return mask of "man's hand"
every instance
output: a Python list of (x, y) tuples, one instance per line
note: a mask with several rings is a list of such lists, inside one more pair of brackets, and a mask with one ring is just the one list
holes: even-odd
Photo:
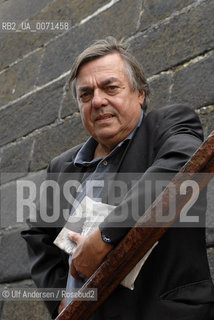
[(58, 314), (62, 313), (61, 312), (65, 307), (65, 299), (63, 299), (60, 303), (58, 307)]
[(91, 234), (87, 236), (83, 236), (77, 233), (70, 231), (69, 234), (69, 239), (73, 241), (77, 244), (77, 248), (72, 256), (70, 267), (70, 272), (73, 277), (78, 280), (81, 280), (80, 274), (86, 277), (90, 277), (102, 262), (107, 253), (114, 247), (110, 244), (106, 243), (102, 240), (101, 235), (99, 228), (96, 228)]

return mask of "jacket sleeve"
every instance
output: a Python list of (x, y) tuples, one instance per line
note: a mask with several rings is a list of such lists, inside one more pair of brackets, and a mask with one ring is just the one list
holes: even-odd
[[(128, 231), (144, 213), (150, 204), (154, 201), (157, 196), (157, 192), (155, 189), (155, 181), (162, 180), (170, 181), (173, 177), (189, 159), (203, 141), (203, 134), (200, 122), (196, 113), (191, 109), (183, 105), (175, 105), (162, 108), (148, 114), (147, 124), (150, 121), (150, 127), (152, 122), (148, 118), (153, 119), (152, 125), (153, 129), (151, 133), (153, 141), (153, 162), (144, 173), (141, 174), (137, 182), (125, 195), (122, 201), (100, 225), (100, 230), (103, 235), (111, 240), (111, 243), (117, 244)], [(152, 186), (149, 192), (145, 181), (150, 181)], [(149, 197), (153, 200), (147, 205), (148, 201), (145, 200)], [(124, 212), (126, 212), (126, 219), (123, 220)], [(141, 125), (146, 125), (145, 122)]]
[[(37, 222), (33, 222), (27, 221), (28, 225), (26, 229), (21, 232), (22, 237), (24, 238), (27, 243), (31, 276), (35, 283), (38, 288), (60, 288), (64, 289), (66, 285), (68, 269), (68, 258), (66, 254), (61, 250), (56, 247), (53, 242), (57, 235), (59, 231), (56, 227), (51, 227), (51, 225), (43, 222), (38, 218)], [(58, 315), (57, 310), (60, 301), (44, 301), (53, 319)], [(47, 178), (51, 172), (51, 166), (48, 167)], [(48, 209), (51, 215), (51, 205), (50, 205)], [(36, 216), (39, 217), (39, 211)]]

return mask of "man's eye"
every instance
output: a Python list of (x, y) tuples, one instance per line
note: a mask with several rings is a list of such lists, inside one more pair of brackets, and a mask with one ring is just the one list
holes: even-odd
[(109, 86), (108, 85), (107, 90), (109, 93), (113, 93), (117, 92), (118, 88), (117, 86)]
[(86, 92), (82, 94), (81, 93), (80, 98), (84, 97), (88, 95), (88, 92)]
[(79, 98), (81, 101), (85, 102), (89, 100), (90, 100), (91, 94), (89, 92), (85, 92), (81, 94)]

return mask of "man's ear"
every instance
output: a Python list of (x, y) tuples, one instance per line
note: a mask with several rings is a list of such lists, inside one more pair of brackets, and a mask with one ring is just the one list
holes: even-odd
[(140, 104), (141, 106), (143, 104), (145, 97), (145, 93), (143, 89), (138, 91), (138, 96)]

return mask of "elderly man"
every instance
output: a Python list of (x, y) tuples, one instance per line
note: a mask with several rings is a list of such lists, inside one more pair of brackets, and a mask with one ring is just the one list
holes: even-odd
[[(198, 116), (188, 107), (181, 105), (168, 106), (151, 112), (146, 116), (144, 112), (149, 89), (141, 67), (125, 47), (111, 36), (103, 40), (97, 41), (80, 54), (72, 68), (70, 80), (74, 96), (78, 104), (83, 124), (91, 137), (82, 145), (67, 151), (53, 160), (48, 169), (48, 173), (56, 173), (56, 181), (61, 173), (69, 173), (70, 177), (77, 172), (83, 172), (81, 199), (87, 194), (84, 182), (90, 180), (95, 175), (104, 180), (109, 172), (124, 173), (138, 173), (138, 180), (135, 186), (139, 192), (129, 189), (121, 201), (103, 222), (88, 237), (75, 232), (70, 233), (70, 239), (78, 245), (70, 260), (70, 265), (68, 269), (68, 257), (52, 244), (61, 228), (42, 228), (34, 225), (22, 233), (28, 244), (32, 277), (39, 288), (65, 288), (80, 287), (84, 281), (81, 277), (90, 277), (108, 253), (122, 238), (134, 223), (134, 216), (143, 214), (149, 192), (143, 183), (152, 173), (162, 173), (177, 172), (185, 163), (201, 143), (203, 136)], [(168, 320), (176, 319), (201, 320), (210, 320), (214, 318), (214, 292), (207, 261), (204, 228), (172, 228), (166, 232), (143, 266), (135, 281), (134, 290), (119, 286), (94, 314), (90, 319), (153, 320), (161, 319)], [(64, 300), (59, 304), (53, 301), (46, 302), (53, 317), (64, 308)], [(104, 203), (112, 203), (103, 187), (98, 192)], [(193, 213), (203, 219), (205, 208), (196, 206)], [(125, 206), (129, 209), (125, 220), (119, 223), (115, 218), (123, 214)], [(130, 204), (138, 201), (141, 204), (134, 209)]]

